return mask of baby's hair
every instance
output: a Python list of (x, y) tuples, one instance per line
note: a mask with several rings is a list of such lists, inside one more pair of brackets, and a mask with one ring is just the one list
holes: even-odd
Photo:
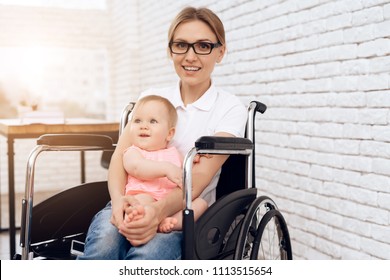
[(166, 108), (168, 112), (169, 118), (168, 122), (171, 127), (175, 127), (177, 123), (178, 115), (177, 117), (177, 112), (175, 108), (169, 100), (161, 96), (155, 95), (148, 95), (138, 100), (135, 106), (134, 111), (140, 106), (150, 101), (157, 101), (162, 103)]

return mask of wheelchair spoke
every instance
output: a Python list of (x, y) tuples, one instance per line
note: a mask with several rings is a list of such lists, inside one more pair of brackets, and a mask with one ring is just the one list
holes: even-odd
[(288, 259), (292, 259), (291, 246), (288, 234), (287, 227), (283, 218), (279, 211), (275, 210), (271, 210), (264, 216), (259, 226), (254, 244), (254, 251), (252, 255), (252, 259), (279, 260)]
[(266, 213), (272, 209), (276, 208), (274, 202), (268, 197), (263, 196), (255, 199), (248, 210), (245, 216), (237, 245), (235, 256), (236, 259), (250, 259), (257, 258), (258, 252), (253, 247), (260, 248), (255, 243), (258, 232), (258, 228), (262, 219)]

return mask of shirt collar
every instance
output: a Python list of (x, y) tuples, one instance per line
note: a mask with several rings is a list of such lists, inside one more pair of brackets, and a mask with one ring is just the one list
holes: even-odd
[[(211, 85), (209, 88), (198, 100), (190, 105), (204, 111), (210, 111), (217, 98), (217, 91), (212, 82), (211, 81)], [(185, 108), (184, 104), (181, 98), (180, 87), (180, 80), (177, 84), (175, 91), (174, 97), (171, 101), (171, 102), (175, 107), (176, 108), (180, 107)]]

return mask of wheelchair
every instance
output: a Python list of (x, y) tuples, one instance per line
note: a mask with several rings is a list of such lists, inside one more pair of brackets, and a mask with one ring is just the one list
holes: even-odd
[[(257, 112), (264, 113), (267, 106), (257, 101), (251, 101), (248, 107), (248, 117), (245, 138), (204, 136), (199, 138), (192, 149), (186, 155), (183, 164), (183, 230), (182, 259), (207, 260), (215, 259), (224, 260), (292, 260), (292, 248), (286, 221), (275, 203), (270, 197), (262, 195), (260, 189), (256, 188), (255, 181), (255, 117)], [(34, 206), (33, 202), (34, 190), (34, 174), (35, 164), (39, 154), (44, 151), (84, 151), (103, 150), (102, 165), (108, 167), (110, 155), (116, 146), (109, 136), (84, 134), (76, 135), (42, 135), (37, 141), (37, 145), (30, 154), (27, 165), (25, 195), (22, 201), (22, 213), (20, 243), (22, 254), (16, 255), (14, 259), (75, 259), (74, 245), (83, 243), (90, 223), (94, 215), (105, 206), (110, 199), (106, 182), (95, 182), (79, 185), (61, 192)], [(192, 161), (197, 154), (230, 154), (228, 160), (224, 163), (216, 190), (217, 199), (195, 223), (191, 207)], [(135, 103), (130, 103), (123, 110), (119, 132), (121, 134), (128, 120)]]

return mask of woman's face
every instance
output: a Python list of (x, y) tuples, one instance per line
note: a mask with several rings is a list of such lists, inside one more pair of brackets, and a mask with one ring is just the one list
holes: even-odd
[[(206, 55), (199, 55), (194, 52), (193, 48), (189, 48), (188, 52), (184, 54), (175, 54), (171, 53), (171, 57), (173, 61), (176, 72), (180, 78), (182, 86), (188, 86), (192, 87), (196, 86), (208, 88), (210, 84), (212, 72), (216, 63), (222, 60), (225, 50), (224, 45), (217, 48), (214, 48), (210, 54)], [(199, 20), (195, 20), (182, 23), (176, 28), (172, 41), (177, 42), (184, 42), (189, 43), (202, 42), (217, 43), (218, 41), (216, 36), (207, 24)]]

